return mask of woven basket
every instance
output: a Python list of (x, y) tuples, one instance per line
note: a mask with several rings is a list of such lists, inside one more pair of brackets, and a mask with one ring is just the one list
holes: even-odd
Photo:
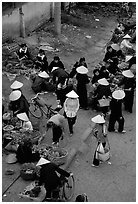
[[(21, 178), (24, 180), (32, 180), (32, 181), (36, 179), (37, 176), (36, 173), (35, 165), (32, 163), (24, 163), (21, 168), (20, 173)], [(32, 170), (32, 172), (29, 172), (31, 173), (25, 171), (28, 169)]]
[(61, 151), (65, 153), (65, 155), (64, 156), (56, 157), (55, 157), (50, 154), (48, 155), (48, 159), (52, 162), (59, 166), (65, 164), (67, 160), (68, 154), (67, 150), (61, 149), (54, 149), (56, 150), (52, 150), (56, 152), (61, 152)]

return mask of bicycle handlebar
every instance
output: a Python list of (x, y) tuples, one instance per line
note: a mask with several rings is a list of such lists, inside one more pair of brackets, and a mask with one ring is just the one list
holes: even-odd
[(31, 97), (31, 101), (32, 101), (38, 97), (39, 95), (43, 95), (49, 92), (38, 93), (40, 92), (38, 92), (32, 99)]

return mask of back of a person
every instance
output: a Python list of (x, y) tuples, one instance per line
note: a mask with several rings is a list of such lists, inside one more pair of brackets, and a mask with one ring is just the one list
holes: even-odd
[(57, 184), (59, 184), (60, 180), (58, 176), (57, 175), (55, 165), (53, 163), (50, 163), (43, 165), (40, 171), (42, 172), (40, 173), (44, 176), (43, 177), (45, 183), (45, 187), (46, 186), (53, 188), (53, 189), (57, 187)]
[(123, 115), (122, 114), (122, 100), (118, 100), (112, 99), (110, 103), (111, 114), (119, 116)]
[(108, 95), (109, 97), (111, 93), (110, 89), (110, 86), (109, 85), (105, 86), (103, 85), (99, 85), (97, 92), (98, 94), (98, 98), (100, 99), (104, 96), (108, 97)]

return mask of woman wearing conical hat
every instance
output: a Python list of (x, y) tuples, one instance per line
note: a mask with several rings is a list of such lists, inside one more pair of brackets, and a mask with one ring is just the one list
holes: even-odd
[(76, 69), (77, 73), (76, 77), (77, 83), (77, 93), (79, 96), (80, 109), (81, 108), (82, 108), (86, 110), (88, 110), (88, 105), (87, 90), (87, 85), (90, 81), (87, 74), (88, 73), (88, 69), (86, 67), (82, 66), (81, 66)]
[(75, 124), (77, 116), (77, 112), (79, 108), (79, 98), (78, 100), (79, 96), (74, 92), (76, 91), (73, 90), (67, 94), (66, 95), (67, 98), (66, 99), (64, 103), (65, 118), (67, 118), (69, 127), (70, 135), (74, 134), (73, 133), (73, 125)]
[(20, 113), (24, 113), (25, 112), (29, 118), (29, 104), (26, 98), (22, 95), (21, 91), (17, 90), (14, 90), (14, 92), (13, 90), (9, 96), (10, 103), (9, 104), (9, 109), (14, 112), (13, 113), (14, 116)]
[(131, 36), (127, 34), (123, 37), (123, 39), (120, 45), (120, 49), (122, 50), (123, 54), (125, 54), (125, 55), (129, 53), (134, 51), (133, 48), (133, 46), (130, 42)]
[(40, 72), (33, 80), (32, 86), (31, 87), (35, 93), (41, 92), (42, 91), (46, 91), (47, 89), (47, 84), (50, 76), (44, 71), (42, 72)]
[[(109, 121), (108, 131), (111, 132), (118, 131), (120, 133), (125, 133), (126, 131), (124, 129), (124, 118), (122, 114), (122, 101), (123, 103), (122, 98), (123, 100), (125, 96), (125, 92), (122, 90), (117, 90), (112, 93), (112, 98), (110, 104), (110, 109), (111, 111)], [(118, 122), (118, 130), (115, 130), (115, 123)]]
[(98, 108), (98, 103), (99, 105), (98, 100), (99, 100), (103, 98), (107, 99), (111, 94), (110, 86), (109, 83), (106, 78), (102, 78), (98, 80), (98, 86), (94, 93), (95, 97), (93, 101), (93, 109), (97, 110)]
[(95, 124), (93, 127), (92, 132), (94, 136), (95, 137), (96, 137), (98, 143), (95, 151), (93, 160), (92, 165), (94, 167), (98, 167), (100, 163), (99, 158), (97, 154), (97, 149), (100, 143), (102, 143), (103, 148), (105, 147), (107, 143), (109, 144), (108, 142), (107, 133), (106, 120), (105, 122), (104, 116), (99, 114), (100, 115), (97, 115), (90, 120)]
[(134, 92), (136, 87), (136, 83), (134, 75), (131, 71), (132, 70), (126, 70), (122, 72), (122, 73), (124, 77), (121, 83), (120, 84), (124, 90), (125, 91), (125, 95), (124, 102), (125, 110), (131, 113), (132, 113), (134, 98)]
[(26, 114), (27, 113), (19, 113), (21, 114), (17, 114), (17, 118), (19, 118), (22, 122), (22, 130), (25, 131), (33, 131), (33, 127), (31, 122)]

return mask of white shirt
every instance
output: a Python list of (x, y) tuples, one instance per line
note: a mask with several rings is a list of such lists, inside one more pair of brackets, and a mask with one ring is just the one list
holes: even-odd
[(64, 109), (67, 116), (68, 117), (75, 117), (79, 108), (79, 99), (77, 98), (67, 98), (64, 103)]

